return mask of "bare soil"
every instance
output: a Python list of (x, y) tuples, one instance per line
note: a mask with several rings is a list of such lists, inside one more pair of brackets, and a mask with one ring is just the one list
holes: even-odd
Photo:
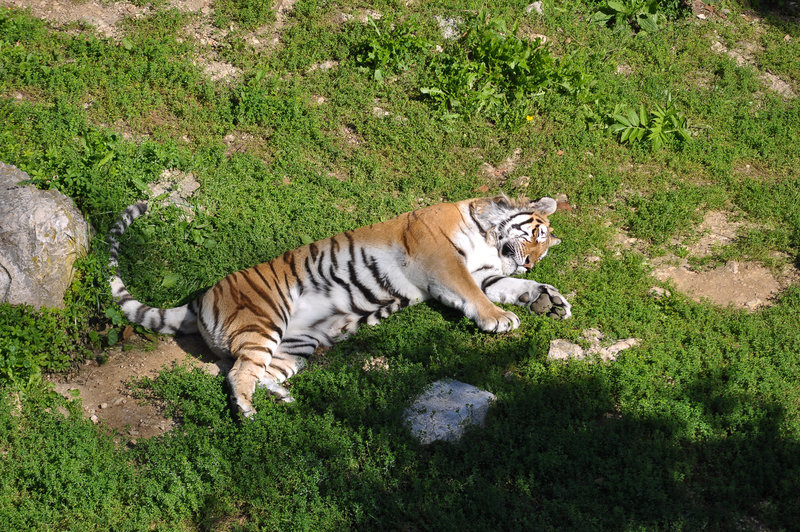
[[(778, 271), (769, 269), (755, 262), (731, 261), (724, 265), (708, 271), (696, 271), (690, 265), (688, 260), (670, 255), (653, 261), (655, 268), (652, 275), (659, 281), (672, 283), (677, 290), (686, 294), (696, 301), (707, 299), (716, 304), (723, 306), (731, 305), (737, 309), (754, 310), (771, 304), (783, 290), (800, 279), (800, 271), (788, 264)], [(708, 211), (698, 229), (699, 239), (684, 245), (688, 252), (688, 257), (698, 258), (709, 257), (717, 250), (732, 243), (740, 230), (745, 228), (745, 223), (733, 220), (732, 214), (721, 211)]]
[(127, 439), (147, 438), (165, 433), (175, 427), (175, 422), (164, 415), (164, 405), (147, 398), (137, 397), (132, 383), (144, 377), (155, 378), (160, 371), (180, 365), (200, 368), (213, 375), (227, 372), (229, 368), (214, 357), (198, 334), (173, 338), (169, 337), (158, 342), (155, 347), (141, 345), (132, 349), (115, 348), (107, 351), (108, 359), (102, 365), (91, 359), (82, 365), (71, 375), (51, 375), (49, 380), (53, 383), (56, 391), (69, 398), (79, 397), (82, 401), (85, 416), (95, 422), (103, 425)]

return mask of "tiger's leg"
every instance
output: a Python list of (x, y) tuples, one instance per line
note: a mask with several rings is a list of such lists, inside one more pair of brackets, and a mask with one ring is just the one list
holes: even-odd
[(491, 275), (486, 277), (481, 281), (484, 291), (489, 299), (497, 303), (512, 304), (527, 307), (529, 311), (559, 319), (566, 319), (571, 317), (571, 304), (553, 286), (526, 279), (511, 278), (500, 275)]
[(430, 281), (427, 290), (431, 296), (444, 304), (462, 311), (465, 315), (476, 323), (481, 330), (489, 332), (506, 332), (517, 328), (520, 324), (519, 318), (512, 312), (503, 310), (495, 305), (481, 289), (464, 264), (456, 257), (444, 263), (440, 262), (428, 266), (428, 272), (442, 272), (447, 275), (438, 275)]
[(232, 399), (239, 411), (246, 417), (252, 416), (255, 412), (252, 403), (252, 397), (257, 384), (263, 380), (272, 361), (277, 345), (275, 341), (266, 336), (256, 332), (247, 332), (236, 337), (231, 346), (231, 356), (236, 359), (227, 377), (231, 390)]
[(280, 400), (287, 403), (293, 402), (294, 399), (289, 391), (281, 384), (306, 367), (306, 359), (302, 356), (288, 354), (283, 352), (279, 349), (277, 353), (273, 356), (271, 364), (268, 366), (264, 375), (258, 382), (258, 386), (266, 388), (271, 394)]

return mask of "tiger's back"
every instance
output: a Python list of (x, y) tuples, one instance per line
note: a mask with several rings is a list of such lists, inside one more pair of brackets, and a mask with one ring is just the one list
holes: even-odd
[[(128, 319), (163, 333), (198, 331), (217, 355), (235, 359), (228, 377), (235, 405), (246, 416), (253, 414), (252, 394), (259, 383), (286, 402), (293, 399), (282, 384), (304, 366), (306, 358), (319, 346), (328, 346), (354, 332), (362, 324), (373, 324), (404, 307), (432, 298), (462, 311), (484, 330), (501, 332), (518, 327), (519, 319), (512, 313), (500, 309), (492, 301), (530, 306), (544, 294), (549, 301), (544, 311), (559, 317), (570, 317), (570, 304), (551, 286), (523, 279), (513, 279), (507, 275), (525, 272), (558, 241), (550, 234), (547, 216), (555, 210), (555, 202), (548, 197), (536, 202), (516, 202), (500, 197), (439, 204), (401, 215), (388, 221), (355, 229), (291, 250), (270, 261), (226, 276), (194, 301), (176, 309), (152, 309), (133, 299), (118, 276), (112, 276), (112, 288)], [(141, 205), (128, 208), (109, 237), (112, 248), (111, 266), (116, 266), (117, 236), (144, 210)]]

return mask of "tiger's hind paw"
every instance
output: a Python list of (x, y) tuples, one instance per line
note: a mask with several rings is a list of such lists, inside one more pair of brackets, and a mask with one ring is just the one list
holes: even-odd
[(295, 401), (289, 390), (274, 380), (268, 379), (264, 379), (258, 382), (258, 387), (262, 387), (267, 389), (271, 395), (281, 402), (286, 403), (291, 403)]

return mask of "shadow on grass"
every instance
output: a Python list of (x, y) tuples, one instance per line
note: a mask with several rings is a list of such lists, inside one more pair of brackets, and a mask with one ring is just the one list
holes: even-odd
[[(310, 407), (330, 412), (349, 427), (388, 432), (394, 443), (396, 478), (369, 486), (370, 499), (357, 502), (372, 509), (370, 518), (358, 522), (360, 528), (419, 530), (487, 529), (492, 530), (678, 528), (752, 529), (793, 528), (800, 517), (800, 444), (785, 434), (786, 407), (731, 392), (723, 375), (699, 377), (676, 394), (650, 394), (646, 391), (627, 407), (619, 405), (621, 383), (612, 366), (582, 362), (546, 362), (542, 353), (536, 370), (527, 372), (524, 379), (502, 377), (503, 369), (516, 364), (514, 353), (527, 352), (526, 340), (511, 341), (499, 352), (491, 341), (481, 346), (454, 331), (453, 323), (441, 327), (434, 325), (399, 346), (388, 334), (388, 344), (362, 336), (351, 348), (366, 340), (372, 352), (388, 353), (411, 366), (433, 364), (429, 371), (398, 371), (384, 379), (362, 376), (363, 388), (382, 388), (379, 401), (363, 391), (356, 398), (347, 384), (336, 391), (322, 386), (308, 396)], [(401, 427), (400, 416), (411, 392), (442, 376), (453, 376), (488, 387), (499, 396), (485, 427), (470, 430), (458, 445), (436, 443), (427, 447), (418, 446)], [(353, 408), (354, 400), (368, 401), (367, 407)], [(741, 412), (742, 423), (737, 423), (735, 412)]]
[[(213, 528), (231, 520), (252, 528), (283, 528), (383, 530), (696, 529), (792, 529), (800, 519), (800, 445), (791, 431), (794, 416), (780, 400), (737, 384), (733, 370), (710, 370), (675, 384), (658, 372), (642, 372), (643, 359), (619, 360), (611, 364), (547, 361), (545, 345), (562, 332), (560, 323), (534, 318), (519, 335), (483, 335), (466, 319), (435, 306), (426, 305), (375, 328), (365, 328), (312, 363), (309, 370), (292, 379), (296, 405), (276, 404), (263, 393), (257, 400), (258, 415), (244, 424), (230, 417), (223, 384), (198, 373), (160, 375), (160, 385), (185, 421), (182, 430), (137, 446), (136, 454), (155, 486), (178, 474), (189, 499), (207, 501), (193, 509), (195, 518)], [(403, 426), (402, 413), (409, 401), (431, 381), (450, 376), (492, 391), (498, 398), (484, 427), (470, 429), (459, 444), (418, 445)], [(363, 362), (377, 356), (387, 357), (389, 368), (365, 370)]]

